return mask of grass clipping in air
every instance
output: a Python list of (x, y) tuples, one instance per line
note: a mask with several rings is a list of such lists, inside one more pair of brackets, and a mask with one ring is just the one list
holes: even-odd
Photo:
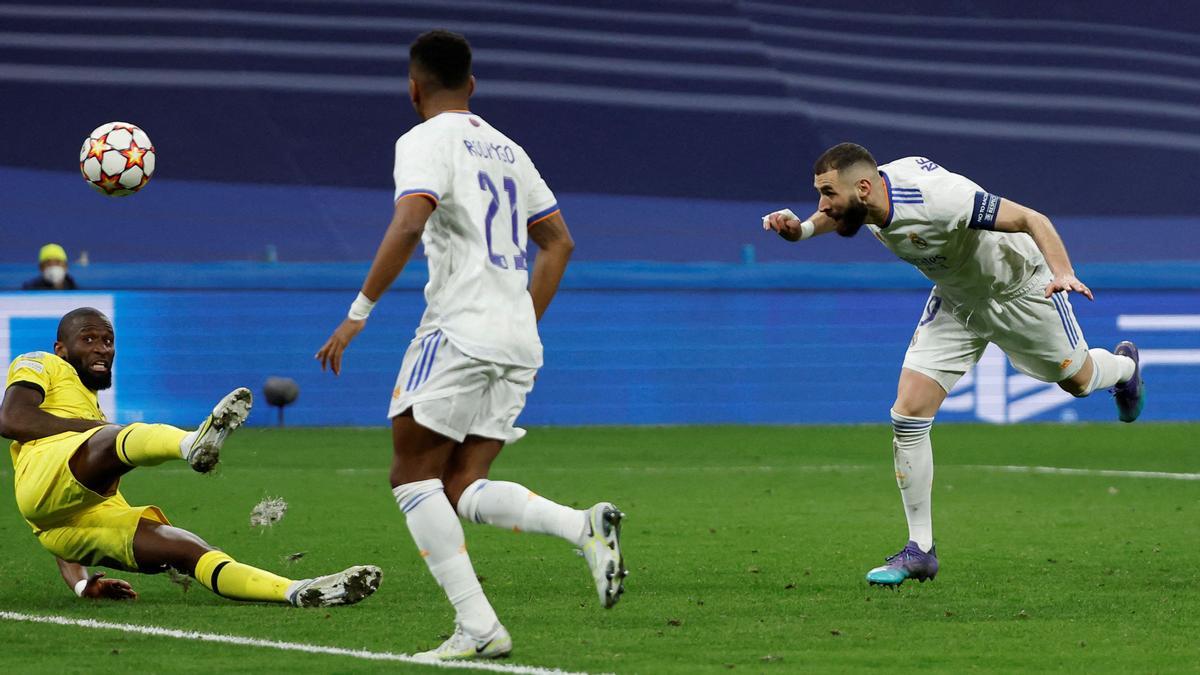
[(282, 497), (266, 497), (253, 508), (250, 517), (250, 526), (255, 527), (271, 527), (282, 519), (288, 510), (288, 504)]

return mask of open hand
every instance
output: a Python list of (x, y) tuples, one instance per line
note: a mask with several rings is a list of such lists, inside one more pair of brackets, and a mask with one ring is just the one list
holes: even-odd
[(97, 599), (111, 599), (115, 600), (136, 599), (138, 595), (127, 581), (116, 579), (107, 579), (104, 572), (97, 572), (90, 575), (82, 593), (82, 597)]
[(336, 377), (340, 372), (342, 355), (349, 344), (365, 327), (365, 320), (354, 320), (347, 317), (333, 333), (323, 346), (319, 350), (314, 357), (321, 362), (322, 372), (328, 366)]
[(1081, 294), (1090, 300), (1094, 300), (1093, 294), (1090, 289), (1079, 280), (1072, 274), (1063, 274), (1061, 275), (1056, 275), (1050, 283), (1046, 286), (1045, 293), (1045, 297), (1049, 298), (1053, 293), (1061, 291), (1076, 292)]

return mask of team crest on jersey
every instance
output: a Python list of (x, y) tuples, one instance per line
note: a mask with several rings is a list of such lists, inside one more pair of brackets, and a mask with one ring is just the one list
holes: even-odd
[(920, 249), (924, 249), (928, 247), (928, 242), (916, 234), (911, 232), (908, 236), (911, 243), (916, 247)]

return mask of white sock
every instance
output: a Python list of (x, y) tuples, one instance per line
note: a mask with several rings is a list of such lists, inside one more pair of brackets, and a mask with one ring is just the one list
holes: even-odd
[(180, 453), (183, 458), (186, 459), (197, 437), (197, 431), (193, 430), (186, 433), (180, 443)]
[(934, 418), (913, 417), (901, 415), (892, 410), (891, 415), (894, 432), (893, 448), (897, 483), (900, 489), (909, 529), (909, 538), (917, 543), (922, 551), (929, 551), (933, 545), (931, 497), (933, 474), (933, 454), (929, 433)]
[(1088, 351), (1091, 358), (1093, 367), (1093, 374), (1086, 395), (1098, 390), (1102, 390), (1127, 381), (1133, 376), (1136, 366), (1133, 360), (1126, 356), (1115, 354), (1100, 348), (1093, 348)]
[(430, 479), (396, 486), (392, 491), (397, 503), (404, 514), (412, 537), (431, 572), (456, 610), (456, 623), (470, 635), (482, 637), (490, 634), (500, 622), (480, 586), (466, 549), (463, 529), (445, 494), (441, 480)]
[(516, 531), (532, 532), (557, 536), (580, 547), (585, 543), (588, 529), (586, 511), (572, 509), (539, 496), (523, 486), (512, 482), (478, 479), (465, 489), (458, 502), (458, 513), (464, 520), (491, 525)]

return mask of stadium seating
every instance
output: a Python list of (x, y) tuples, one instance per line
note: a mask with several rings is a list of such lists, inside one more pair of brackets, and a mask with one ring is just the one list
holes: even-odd
[(1139, 3), (1091, 2), (1086, 23), (1044, 3), (935, 2), (907, 14), (884, 2), (856, 3), (853, 11), (829, 0), (812, 3), (654, 0), (650, 1), (489, 3), (475, 0), (373, 2), (225, 0), (186, 6), (119, 0), (96, 6), (53, 0), (0, 6), (0, 85), (9, 125), (38, 132), (8, 135), (4, 165), (68, 170), (79, 138), (102, 120), (136, 117), (161, 147), (163, 178), (387, 188), (393, 139), (414, 122), (405, 97), (406, 43), (432, 25), (466, 32), (476, 48), (477, 110), (525, 144), (559, 191), (748, 200), (796, 199), (810, 195), (806, 170), (818, 150), (838, 140), (855, 139), (885, 158), (922, 153), (1000, 193), (1016, 195), (1054, 214), (1185, 214), (1179, 201), (1151, 196), (1190, 191), (1195, 175), (1163, 167), (1195, 164), (1199, 151), (1200, 40), (1196, 17), (1173, 13), (1156, 19)]

